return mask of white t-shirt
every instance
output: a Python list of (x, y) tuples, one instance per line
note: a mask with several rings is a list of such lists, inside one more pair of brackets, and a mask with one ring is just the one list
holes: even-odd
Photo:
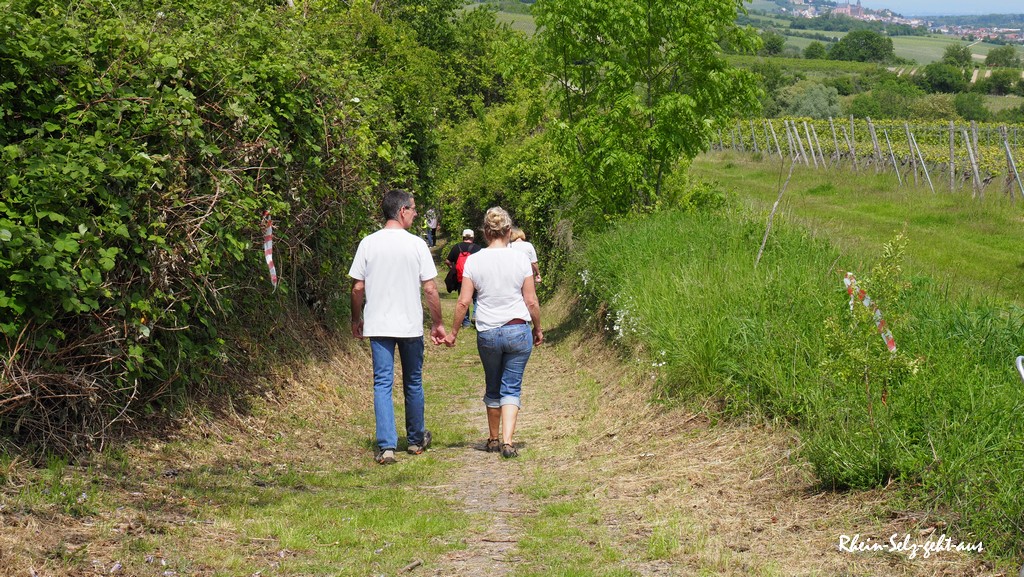
[(479, 332), (499, 327), (514, 319), (531, 320), (531, 316), (522, 295), (522, 287), (526, 278), (532, 276), (532, 268), (528, 259), (522, 252), (507, 248), (486, 248), (467, 257), (464, 267), (464, 276), (471, 279), (477, 292), (476, 327)]
[(537, 254), (534, 246), (529, 241), (518, 240), (511, 243), (509, 246), (514, 249), (522, 252), (527, 255), (530, 263), (537, 263), (538, 261)]
[(433, 279), (437, 276), (437, 271), (424, 240), (402, 229), (382, 229), (363, 238), (358, 247), (349, 272), (351, 278), (365, 281), (365, 298), (363, 335), (367, 337), (389, 337), (404, 338), (423, 336), (423, 311), (421, 297), (422, 282)]

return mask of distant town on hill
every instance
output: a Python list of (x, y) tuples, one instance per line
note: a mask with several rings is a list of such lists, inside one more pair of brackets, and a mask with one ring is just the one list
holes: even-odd
[[(906, 26), (930, 32), (957, 36), (970, 40), (983, 40), (996, 43), (1024, 44), (1024, 14), (1003, 14), (921, 17), (906, 17), (889, 9), (871, 9), (863, 7), (860, 0), (851, 1), (809, 0), (773, 0), (778, 12), (797, 18), (820, 20), (842, 17), (863, 21)], [(818, 25), (809, 27), (821, 29)]]

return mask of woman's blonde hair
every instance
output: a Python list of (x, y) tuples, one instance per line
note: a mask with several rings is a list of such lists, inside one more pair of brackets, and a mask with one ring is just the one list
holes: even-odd
[(526, 236), (523, 230), (517, 227), (513, 227), (512, 230), (510, 240), (513, 242), (520, 240), (526, 241)]
[(490, 241), (496, 239), (503, 238), (508, 235), (512, 227), (512, 221), (507, 211), (500, 207), (493, 207), (487, 210), (482, 228), (486, 239)]

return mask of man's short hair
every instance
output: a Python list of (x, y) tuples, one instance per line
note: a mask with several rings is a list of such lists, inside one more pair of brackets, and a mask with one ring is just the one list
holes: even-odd
[(402, 208), (411, 206), (413, 199), (413, 195), (405, 190), (397, 189), (392, 189), (386, 192), (382, 204), (382, 212), (385, 220), (397, 220), (399, 212)]

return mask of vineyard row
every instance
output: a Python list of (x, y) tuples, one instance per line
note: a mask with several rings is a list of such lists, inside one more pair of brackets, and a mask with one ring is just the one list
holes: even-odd
[(715, 149), (758, 153), (770, 157), (788, 158), (793, 162), (824, 170), (846, 162), (855, 170), (873, 167), (876, 173), (885, 170), (894, 171), (901, 185), (910, 180), (927, 182), (932, 191), (944, 184), (951, 190), (970, 187), (973, 196), (981, 198), (991, 183), (998, 182), (1006, 194), (1024, 199), (1024, 187), (1016, 159), (1023, 157), (1017, 139), (1024, 139), (1024, 127), (975, 123), (957, 126), (956, 122), (913, 124), (903, 121), (873, 121), (869, 118), (860, 120), (850, 117), (848, 121), (790, 118), (739, 121), (725, 130), (719, 130)]

